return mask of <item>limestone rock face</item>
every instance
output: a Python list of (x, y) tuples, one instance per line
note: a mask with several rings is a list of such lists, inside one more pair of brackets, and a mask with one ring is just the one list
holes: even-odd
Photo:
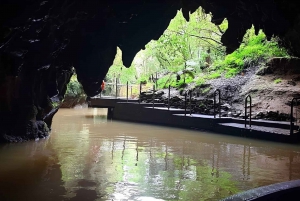
[[(101, 83), (114, 59), (117, 46), (121, 48), (125, 66), (130, 66), (135, 54), (142, 49), (151, 39), (158, 39), (176, 14), (177, 10), (182, 8), (184, 17), (189, 21), (189, 12), (194, 12), (200, 5), (207, 13), (212, 12), (214, 24), (220, 24), (226, 17), (230, 25), (222, 38), (222, 42), (227, 48), (228, 53), (234, 51), (239, 45), (247, 29), (254, 25), (256, 31), (263, 29), (269, 39), (273, 34), (282, 39), (282, 44), (287, 47), (295, 56), (300, 56), (300, 13), (297, 1), (277, 0), (189, 0), (88, 0), (84, 1), (80, 0), (1, 0), (0, 5), (0, 140), (5, 136), (23, 136), (31, 130), (28, 139), (33, 139), (37, 136), (36, 127), (39, 131), (39, 126), (34, 126), (32, 122), (43, 121), (50, 127), (53, 116), (57, 111), (62, 100), (74, 68), (87, 95), (92, 96), (99, 93)], [(30, 115), (35, 107), (36, 113)]]

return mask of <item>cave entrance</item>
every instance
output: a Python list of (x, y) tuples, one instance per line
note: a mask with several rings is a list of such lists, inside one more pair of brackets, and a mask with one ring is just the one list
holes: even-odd
[(189, 22), (186, 21), (181, 10), (177, 12), (177, 14), (159, 39), (150, 41), (146, 46), (145, 50), (138, 52), (133, 61), (131, 67), (127, 69), (123, 67), (121, 50), (118, 48), (115, 59), (106, 76), (107, 82), (113, 83), (117, 79), (120, 84), (126, 84), (127, 81), (132, 84), (138, 84), (142, 82), (147, 86), (151, 87), (155, 82), (157, 88), (163, 88), (169, 84), (177, 86), (194, 82), (194, 73), (200, 73), (211, 66), (214, 61), (224, 59), (225, 53), (225, 47), (222, 46), (221, 37), (229, 25), (226, 19), (221, 25), (217, 26), (211, 22), (212, 14), (205, 14), (201, 7), (191, 14)]

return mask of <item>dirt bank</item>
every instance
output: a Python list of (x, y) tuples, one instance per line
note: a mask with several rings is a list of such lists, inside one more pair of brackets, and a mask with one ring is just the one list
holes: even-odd
[[(253, 66), (244, 70), (243, 72), (236, 76), (228, 79), (224, 77), (212, 80), (209, 80), (201, 86), (197, 86), (190, 84), (183, 90), (179, 90), (171, 89), (171, 98), (176, 96), (182, 99), (184, 98), (184, 92), (193, 89), (193, 99), (213, 99), (213, 95), (216, 89), (221, 89), (221, 104), (228, 104), (236, 111), (240, 111), (240, 116), (243, 116), (245, 97), (250, 94), (252, 98), (252, 109), (254, 118), (260, 118), (272, 120), (281, 120), (288, 121), (289, 119), (291, 100), (294, 98), (300, 97), (300, 59), (296, 58), (286, 59), (288, 58), (272, 58), (266, 63), (259, 66)], [(297, 105), (294, 110), (294, 117), (300, 117), (300, 112), (297, 116), (296, 110), (298, 114), (300, 108)], [(167, 98), (167, 91), (165, 88), (163, 98)], [(300, 100), (297, 104), (300, 105)]]

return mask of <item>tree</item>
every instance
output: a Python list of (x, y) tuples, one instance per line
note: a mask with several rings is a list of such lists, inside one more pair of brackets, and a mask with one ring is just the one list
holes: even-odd
[(134, 83), (142, 81), (148, 81), (150, 77), (158, 73), (158, 85), (163, 88), (169, 85), (176, 87), (182, 87), (187, 83), (195, 81), (198, 84), (203, 83), (208, 79), (213, 79), (224, 75), (228, 77), (234, 76), (249, 64), (253, 64), (263, 58), (275, 56), (287, 56), (286, 51), (278, 47), (277, 39), (272, 39), (269, 43), (266, 39), (265, 35), (261, 32), (257, 35), (254, 34), (254, 28), (250, 29), (245, 36), (244, 40), (239, 49), (229, 55), (226, 55), (225, 47), (221, 44), (221, 36), (228, 27), (228, 23), (226, 19), (218, 26), (210, 22), (212, 18), (211, 14), (205, 14), (200, 7), (192, 14), (190, 14), (190, 20), (188, 23), (183, 16), (182, 11), (179, 11), (161, 37), (157, 41), (152, 41), (146, 45), (146, 49), (139, 52), (135, 58), (132, 66), (128, 69), (123, 66), (121, 58), (121, 51), (118, 49), (115, 61), (107, 75), (108, 80), (114, 80), (117, 76), (122, 84), (127, 82)]
[[(194, 68), (195, 72), (200, 72), (203, 66), (208, 67), (213, 61), (225, 57), (225, 50), (220, 41), (222, 34), (227, 27), (227, 20), (219, 26), (217, 26), (210, 22), (211, 16), (203, 13), (200, 8), (196, 12), (190, 15), (190, 21), (186, 22), (181, 11), (178, 11), (177, 15), (171, 22), (169, 26), (162, 36), (156, 41), (151, 41), (146, 47), (146, 54), (156, 58), (160, 66), (160, 70), (165, 70), (169, 73), (168, 81), (173, 78), (172, 74), (183, 74), (183, 83), (186, 83), (186, 73), (181, 72), (187, 72), (187, 67), (191, 67)], [(191, 82), (193, 79), (189, 79)]]

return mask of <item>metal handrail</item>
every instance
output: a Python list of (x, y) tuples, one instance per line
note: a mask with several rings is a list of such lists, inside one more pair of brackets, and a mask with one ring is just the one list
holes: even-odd
[[(117, 84), (115, 83), (105, 83), (105, 86), (113, 85), (114, 86)], [(123, 84), (119, 83), (116, 85), (121, 86), (125, 86), (128, 84)], [(139, 84), (129, 84), (129, 86), (139, 86)]]
[(300, 99), (300, 98), (293, 98), (291, 103), (291, 107), (290, 122), (290, 135), (291, 135), (295, 134), (293, 132), (293, 125), (294, 127), (293, 118), (293, 111), (294, 103), (295, 99), (296, 101)]
[(192, 99), (192, 92), (190, 89), (189, 94), (190, 95), (189, 98), (190, 98), (189, 101), (190, 117), (192, 114), (192, 109), (191, 105)]
[(187, 107), (186, 109), (187, 103), (186, 105), (187, 99), (187, 93), (185, 93), (185, 103), (184, 101), (185, 105), (185, 117), (186, 115)]
[(154, 109), (154, 104), (155, 90), (155, 85), (153, 85), (153, 90), (152, 99), (153, 107)]
[(248, 95), (247, 97), (246, 95), (245, 102), (245, 129), (247, 126), (246, 127), (247, 123), (247, 120), (246, 122), (247, 118), (247, 109), (248, 97), (250, 101), (250, 109), (249, 113), (250, 111), (249, 115), (250, 113), (249, 124), (250, 129), (251, 127), (251, 123), (252, 109), (252, 99), (250, 95)]
[(118, 79), (116, 79), (116, 94), (115, 96), (117, 99), (118, 95)]
[[(111, 83), (105, 83), (106, 88), (108, 88), (109, 94), (104, 95), (103, 92), (105, 92), (107, 89), (106, 90), (102, 90), (98, 95), (95, 95), (100, 98), (105, 98), (105, 96), (112, 96), (116, 98), (120, 98), (122, 93), (121, 91), (120, 93), (120, 87), (125, 86), (125, 92), (124, 97), (127, 101), (128, 102), (131, 98), (133, 94), (133, 87), (137, 87), (137, 89), (139, 85), (131, 84), (129, 84), (129, 81), (126, 81), (126, 84), (119, 84), (116, 80), (115, 84)], [(141, 85), (140, 85), (141, 87), (143, 86)]]
[(170, 90), (171, 86), (169, 84), (168, 93), (168, 110), (170, 110)]
[(214, 93), (214, 118), (216, 118), (216, 96), (218, 91), (219, 99), (219, 108), (218, 106), (219, 110), (219, 118), (221, 118), (221, 111), (220, 107), (221, 103), (220, 105), (221, 101), (221, 93), (220, 89), (216, 89)]
[(127, 82), (126, 91), (126, 95), (127, 101), (128, 103), (128, 97), (129, 93), (128, 92), (129, 88), (128, 81)]
[(141, 97), (142, 87), (142, 83), (140, 83), (140, 87), (139, 100), (139, 105), (141, 102)]

